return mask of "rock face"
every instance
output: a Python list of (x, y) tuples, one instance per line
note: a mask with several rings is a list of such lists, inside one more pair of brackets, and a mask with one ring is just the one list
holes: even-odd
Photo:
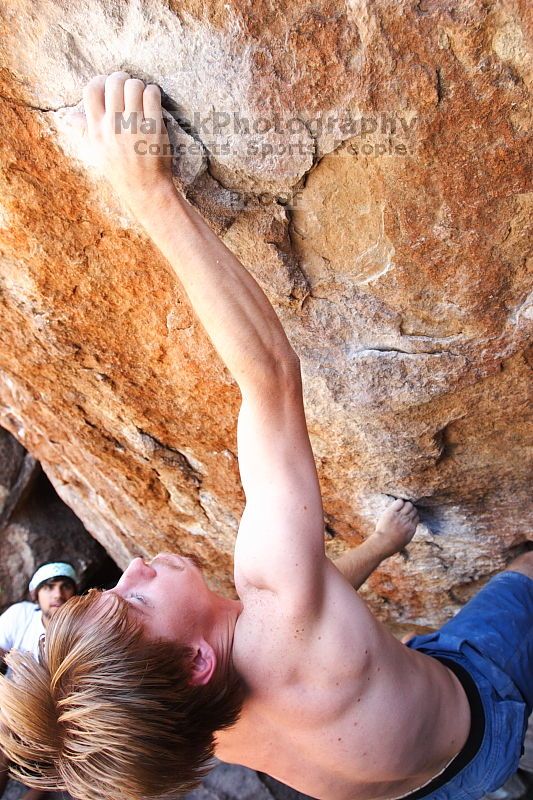
[(0, 428), (0, 611), (13, 603), (27, 598), (28, 581), (37, 568), (47, 561), (66, 560), (74, 565), (79, 577), (82, 590), (88, 585), (105, 585), (100, 581), (106, 578), (113, 565), (102, 547), (90, 536), (74, 513), (60, 500), (42, 471), (38, 462), (6, 431)]
[(527, 266), (531, 218), (530, 167), (527, 154), (531, 72), (526, 2), (328, 2), (134, 2), (57, 4), (46, 0), (22, 0), (2, 10), (2, 117), (0, 421), (42, 465), (58, 493), (121, 566), (132, 556), (174, 547), (201, 557), (215, 589), (230, 592), (233, 544), (243, 504), (234, 449), (239, 392), (216, 357), (169, 268), (94, 169), (78, 135), (64, 121), (91, 76), (120, 69), (161, 86), (172, 140), (183, 145), (175, 166), (176, 183), (264, 287), (301, 358), (308, 422), (324, 497), (327, 549), (332, 556), (365, 537), (391, 494), (416, 500), (423, 519), (407, 558), (394, 557), (367, 583), (366, 594), (376, 613), (392, 624), (439, 625), (532, 534), (527, 486), (532, 305)]

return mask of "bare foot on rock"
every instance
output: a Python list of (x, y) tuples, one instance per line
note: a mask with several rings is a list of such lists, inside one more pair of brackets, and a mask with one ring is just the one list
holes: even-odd
[(373, 536), (379, 537), (383, 550), (389, 555), (396, 553), (405, 547), (412, 539), (419, 521), (418, 511), (411, 502), (396, 498), (379, 517)]

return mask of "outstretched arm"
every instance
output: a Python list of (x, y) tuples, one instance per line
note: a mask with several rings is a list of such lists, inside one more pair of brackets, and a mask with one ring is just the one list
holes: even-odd
[(375, 531), (359, 546), (349, 550), (333, 562), (336, 566), (356, 590), (363, 584), (382, 561), (404, 548), (412, 539), (419, 521), (417, 509), (412, 504), (401, 499), (396, 499), (382, 514), (377, 522)]
[[(83, 92), (89, 141), (101, 171), (168, 261), (182, 284), (199, 319), (220, 356), (243, 391), (297, 368), (297, 359), (274, 311), (260, 287), (232, 253), (215, 234), (192, 205), (175, 189), (171, 176), (170, 144), (162, 116), (160, 89), (154, 84), (146, 86), (123, 71), (107, 76), (97, 76), (90, 81)], [(142, 121), (153, 124), (154, 133), (141, 133)], [(131, 114), (136, 114), (137, 132), (132, 131)], [(120, 114), (131, 124), (120, 128)]]
[[(324, 522), (318, 479), (305, 420), (299, 362), (270, 303), (259, 285), (195, 210), (173, 187), (168, 155), (169, 140), (162, 118), (160, 91), (156, 85), (147, 86), (122, 72), (90, 80), (84, 94), (89, 139), (104, 174), (168, 261), (186, 291), (195, 312), (219, 354), (240, 388), (242, 401), (237, 430), (239, 465), (246, 501), (235, 548), (235, 582), (240, 594), (250, 586), (278, 592), (299, 608), (320, 600), (321, 580), (327, 563), (324, 548)], [(143, 133), (114, 127), (122, 111), (127, 119), (133, 112), (155, 122), (155, 133)], [(143, 143), (141, 156), (137, 143)]]

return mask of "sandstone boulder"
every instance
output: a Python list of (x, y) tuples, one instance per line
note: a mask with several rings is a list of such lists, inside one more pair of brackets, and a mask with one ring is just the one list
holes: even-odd
[(264, 287), (301, 358), (309, 427), (324, 496), (326, 543), (330, 556), (361, 541), (392, 494), (415, 500), (423, 521), (407, 556), (392, 557), (367, 584), (366, 595), (377, 613), (394, 625), (438, 625), (531, 537), (530, 466), (531, 285), (528, 270), (531, 205), (530, 163), (527, 156), (531, 70), (526, 2), (365, 1), (297, 3), (164, 1), (99, 3), (22, 0), (2, 7), (1, 88), (2, 121), (0, 421), (42, 465), (57, 492), (122, 567), (131, 556), (171, 548), (199, 555), (215, 588), (230, 593), (232, 552), (243, 501), (238, 479), (235, 438), (239, 392), (218, 360), (167, 265), (99, 176), (67, 118), (91, 76), (119, 69), (161, 86), (172, 138), (184, 147), (174, 166), (176, 183)]

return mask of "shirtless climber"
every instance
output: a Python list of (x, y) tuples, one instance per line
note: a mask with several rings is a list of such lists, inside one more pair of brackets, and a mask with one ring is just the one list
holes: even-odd
[[(324, 555), (324, 520), (319, 485), (305, 420), (299, 362), (272, 307), (257, 283), (175, 188), (171, 179), (168, 136), (162, 120), (159, 89), (120, 72), (91, 79), (84, 93), (88, 140), (108, 180), (173, 268), (218, 353), (239, 386), (242, 398), (238, 421), (238, 456), (246, 503), (235, 546), (234, 575), (239, 601), (211, 593), (193, 560), (163, 553), (148, 563), (135, 558), (114, 589), (74, 599), (56, 614), (48, 629), (42, 666), (21, 655), (8, 656), (14, 679), (0, 684), (0, 743), (31, 786), (67, 788), (76, 797), (134, 799), (190, 789), (209, 768), (211, 755), (265, 772), (307, 794), (323, 800), (363, 800), (406, 797), (439, 800), (474, 800), (501, 784), (516, 769), (533, 696), (533, 553), (525, 553), (491, 581), (440, 631), (400, 643), (374, 617), (340, 569)], [(157, 122), (154, 131), (115, 130), (115, 112), (135, 113)], [(379, 559), (373, 541), (359, 548), (363, 562)], [(394, 511), (416, 523), (416, 511), (404, 503)]]

